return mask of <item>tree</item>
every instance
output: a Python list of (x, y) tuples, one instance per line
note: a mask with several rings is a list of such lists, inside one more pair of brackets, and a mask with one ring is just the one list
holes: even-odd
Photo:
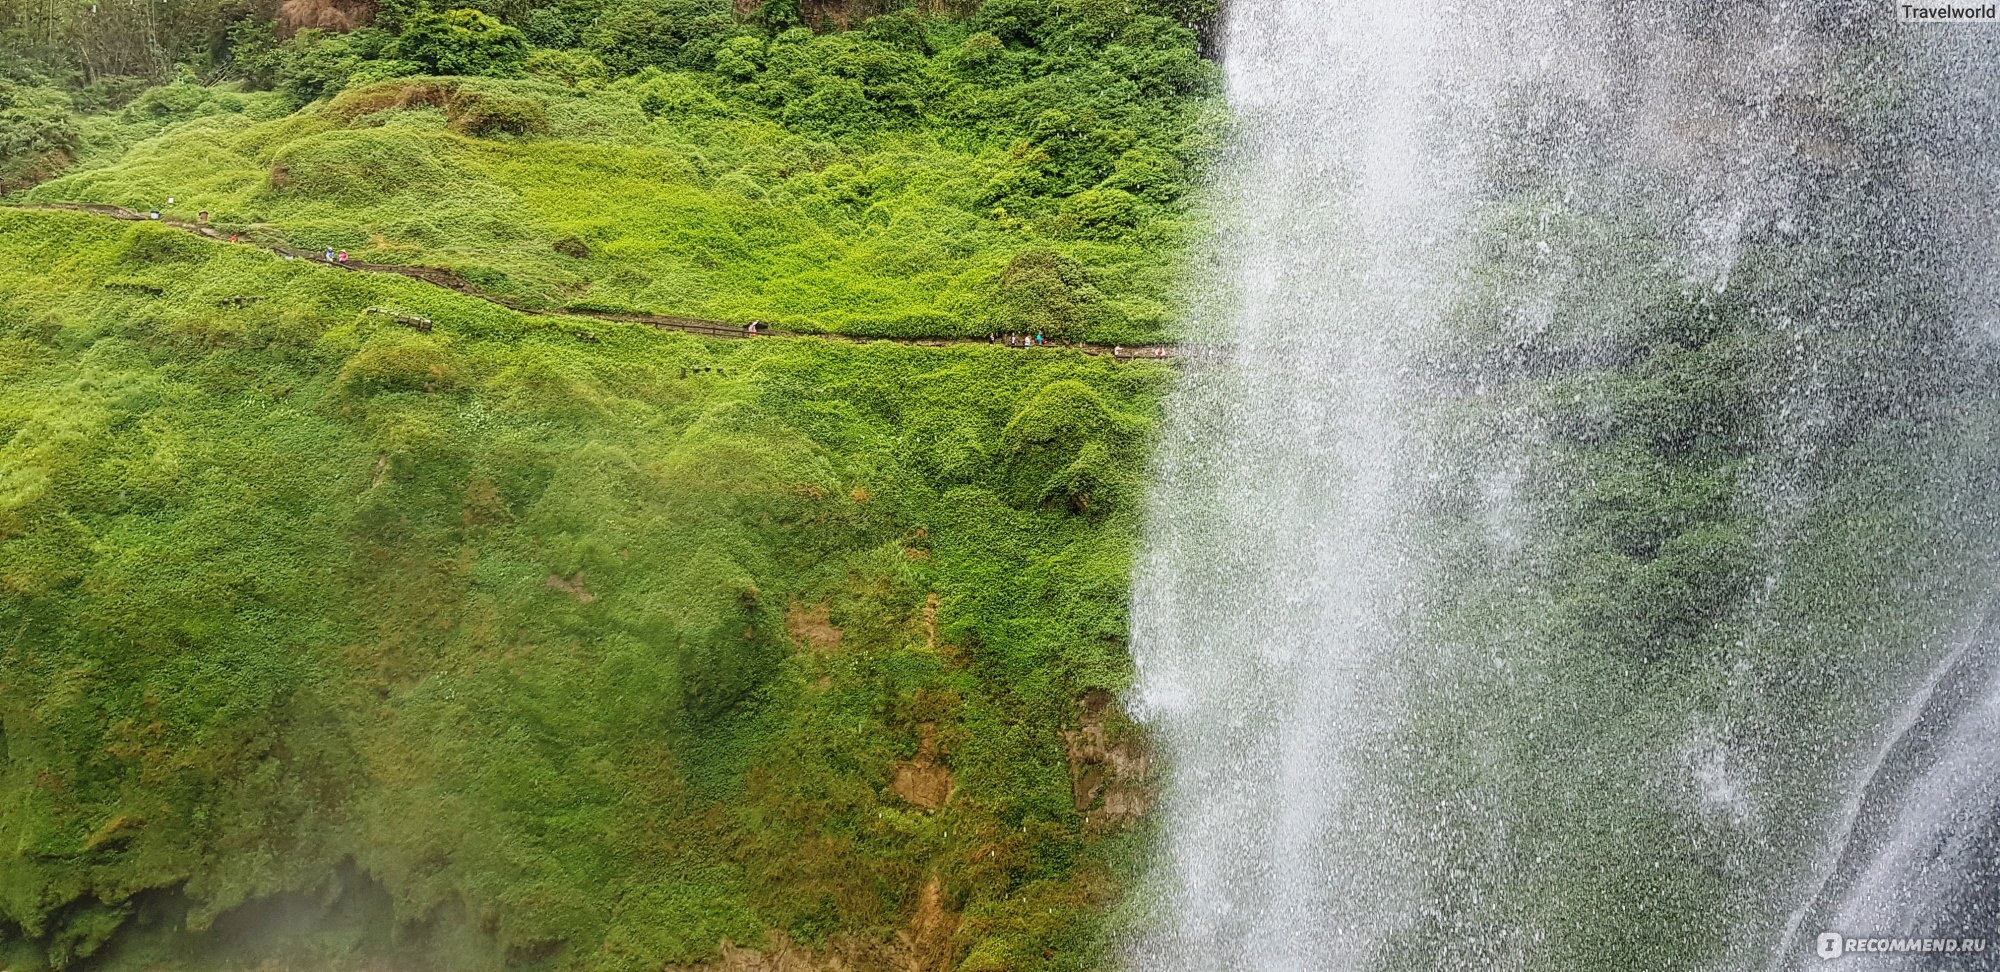
[(527, 57), (528, 46), (520, 31), (476, 10), (457, 8), (440, 13), (423, 9), (407, 18), (400, 35), (390, 51), (391, 56), (414, 62), (437, 74), (464, 75), (511, 75), (519, 73)]
[(629, 74), (649, 65), (666, 70), (705, 70), (710, 66), (716, 50), (738, 28), (726, 0), (624, 0), (608, 8), (584, 34), (584, 44), (614, 70)]

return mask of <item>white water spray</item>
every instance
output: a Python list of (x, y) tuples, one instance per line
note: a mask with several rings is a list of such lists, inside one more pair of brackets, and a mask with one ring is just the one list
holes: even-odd
[[(1836, 766), (1859, 764), (1925, 671), (2000, 539), (1972, 452), (2000, 449), (1974, 422), (1952, 426), (1942, 400), (1991, 406), (2000, 395), (1962, 387), (1991, 349), (1966, 350), (1965, 269), (1935, 274), (1910, 250), (1962, 248), (1976, 233), (1927, 178), (1972, 172), (1964, 146), (1884, 134), (1922, 129), (1841, 86), (1913, 98), (1911, 42), (1865, 19), (1864, 4), (1491, 3), (1247, 0), (1234, 5), (1224, 47), (1239, 136), (1223, 183), (1234, 221), (1221, 246), (1233, 290), (1208, 363), (1190, 369), (1170, 406), (1134, 598), (1135, 714), (1152, 728), (1169, 766), (1148, 924), (1127, 955), (1134, 972), (1663, 968), (1757, 969), (1786, 936), (1794, 889), (1841, 815)], [(1907, 526), (1942, 538), (1904, 550), (1823, 552), (1846, 528), (1827, 509), (1867, 509), (1842, 490), (1838, 456), (1881, 456), (1926, 511)], [(1854, 621), (1819, 589), (1863, 568), (1885, 580), (1849, 600), (1931, 621)], [(1882, 696), (1832, 712), (1830, 665), (1880, 682)], [(1702, 414), (1703, 382), (1762, 382), (1733, 413)], [(1674, 477), (1680, 467), (1734, 480), (1724, 501)], [(1768, 575), (1736, 576), (1730, 558), (1757, 559)], [(1921, 440), (1936, 471), (1896, 451)], [(1930, 584), (1920, 573), (1960, 571), (1963, 584)], [(1733, 340), (1762, 358), (1753, 366), (1727, 356)]]

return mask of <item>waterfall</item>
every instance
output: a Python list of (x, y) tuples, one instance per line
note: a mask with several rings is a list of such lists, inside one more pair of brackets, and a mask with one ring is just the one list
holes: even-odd
[[(1834, 864), (1788, 922), (1773, 957), (1772, 972), (1821, 958), (1816, 947), (1809, 958), (1802, 935), (1807, 927), (1845, 938), (1898, 937), (1940, 940), (1974, 935), (1983, 940), (2000, 910), (2000, 790), (2000, 612), (1972, 632), (1924, 686), (1895, 725), (1833, 832)], [(1916, 965), (1909, 955), (1855, 955), (1848, 968), (1891, 969)]]
[[(1975, 863), (2000, 851), (1986, 820), (2000, 791), (2000, 762), (1977, 756), (2000, 722), (2000, 685), (1955, 666), (2000, 584), (2000, 380), (1994, 338), (1994, 39), (1959, 27), (1902, 28), (1876, 3), (1263, 1), (1232, 4), (1222, 48), (1237, 129), (1216, 190), (1226, 217), (1212, 254), (1223, 273), (1164, 424), (1134, 595), (1132, 711), (1158, 740), (1166, 767), (1159, 839), (1126, 964), (1144, 972), (1460, 969), (1762, 969), (1791, 955), (1812, 921), (1903, 922), (1914, 936), (1982, 894)], [(1877, 766), (1910, 726), (1938, 724), (1909, 773), (1885, 784)], [(1871, 903), (1915, 870), (1952, 868), (1923, 891), (1889, 890), (1901, 912)], [(1954, 865), (1925, 856), (1943, 840)]]

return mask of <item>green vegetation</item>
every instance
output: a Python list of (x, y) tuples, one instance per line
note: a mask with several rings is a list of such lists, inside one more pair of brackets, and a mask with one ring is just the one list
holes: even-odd
[(506, 76), (518, 73), (527, 57), (527, 44), (521, 32), (479, 11), (468, 9), (453, 9), (441, 13), (424, 8), (407, 19), (397, 40), (386, 50), (389, 55), (415, 63), (427, 71), (441, 74)]
[[(1097, 969), (1138, 838), (1104, 807), (1126, 725), (1103, 702), (1127, 680), (1125, 582), (1161, 367), (1068, 355), (807, 340), (715, 342), (575, 317), (530, 317), (407, 279), (338, 272), (168, 230), (60, 212), (0, 212), (0, 969), (441, 967), (639, 970), (713, 962), (729, 942), (863, 968)], [(105, 202), (210, 222), (257, 243), (345, 249), (361, 260), (445, 268), (485, 293), (522, 306), (671, 313), (862, 336), (982, 336), (1000, 329), (1137, 345), (1174, 334), (1175, 268), (1196, 221), (1189, 195), (1219, 135), (1217, 72), (1197, 51), (1208, 2), (769, 3), (738, 14), (726, 0), (577, 0), (355, 5), (303, 0), (268, 16), (213, 0), (141, 4), (0, 0), (0, 190), (13, 200)]]
[(67, 101), (44, 89), (27, 88), (0, 80), (0, 192), (21, 184), (31, 184), (52, 175), (71, 162), (74, 154), (81, 146), (81, 137), (69, 114)]
[[(741, 22), (722, 0), (623, 0), (487, 10), (384, 7), (376, 26), (337, 36), (307, 29), (281, 41), (271, 25), (247, 20), (233, 29), (224, 89), (179, 83), (170, 104), (157, 100), (111, 113), (126, 123), (164, 107), (173, 120), (153, 133), (123, 132), (67, 175), (34, 188), (28, 199), (113, 203), (185, 218), (207, 210), (217, 224), (304, 248), (345, 248), (361, 260), (441, 266), (498, 295), (543, 308), (584, 307), (669, 313), (854, 334), (939, 337), (1040, 329), (1051, 338), (1140, 345), (1173, 336), (1179, 256), (1194, 229), (1188, 197), (1218, 137), (1217, 71), (1199, 56), (1191, 11), (1128, 3), (993, 2), (964, 18), (889, 12), (846, 32), (814, 33), (778, 3)], [(228, 89), (264, 87), (300, 109), (278, 118), (260, 98)]]
[[(413, 967), (647, 969), (712, 958), (720, 941), (797, 946), (883, 968), (916, 948), (981, 969), (1095, 968), (1126, 841), (1087, 824), (1073, 797), (1061, 730), (1078, 725), (1086, 692), (1123, 685), (1126, 577), (1150, 415), (1165, 369), (1072, 355), (793, 340), (715, 342), (592, 320), (530, 318), (401, 278), (343, 273), (146, 225), (19, 211), (0, 214), (0, 953), (7, 968), (251, 967), (277, 953), (340, 968), (391, 959)], [(898, 766), (943, 767), (954, 790), (935, 811), (891, 793)], [(395, 313), (434, 319), (429, 333), (402, 326)]]

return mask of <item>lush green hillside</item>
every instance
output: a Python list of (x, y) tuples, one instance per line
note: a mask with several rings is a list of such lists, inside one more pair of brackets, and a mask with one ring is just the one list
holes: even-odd
[[(78, 171), (35, 188), (28, 198), (113, 203), (189, 219), (206, 210), (218, 224), (298, 246), (344, 248), (363, 260), (446, 266), (496, 294), (544, 307), (583, 306), (774, 322), (796, 329), (883, 335), (980, 335), (1007, 329), (1133, 345), (1172, 336), (1179, 254), (1192, 231), (1187, 194), (1217, 138), (1216, 70), (1198, 55), (1194, 32), (1137, 4), (992, 3), (970, 18), (884, 15), (849, 33), (668, 13), (656, 29), (688, 33), (669, 49), (653, 52), (621, 6), (516, 17), (550, 48), (529, 48), (514, 29), (474, 11), (435, 32), (412, 14), (396, 36), (378, 28), (335, 39), (308, 31), (287, 42), (241, 38), (231, 88), (268, 83), (279, 92), (255, 96), (184, 82), (159, 89), (104, 123)], [(493, 77), (432, 77), (445, 70)]]
[[(1150, 415), (1165, 369), (1072, 355), (774, 339), (719, 343), (602, 322), (528, 318), (414, 282), (339, 272), (169, 231), (65, 213), (0, 213), (0, 956), (8, 969), (311, 966), (643, 969), (711, 959), (722, 941), (841, 957), (861, 968), (1093, 968), (1118, 869), (1135, 759), (1093, 691), (1123, 684), (1126, 574)], [(428, 334), (403, 326), (394, 313), (432, 318)], [(469, 145), (413, 125), (409, 138)]]

